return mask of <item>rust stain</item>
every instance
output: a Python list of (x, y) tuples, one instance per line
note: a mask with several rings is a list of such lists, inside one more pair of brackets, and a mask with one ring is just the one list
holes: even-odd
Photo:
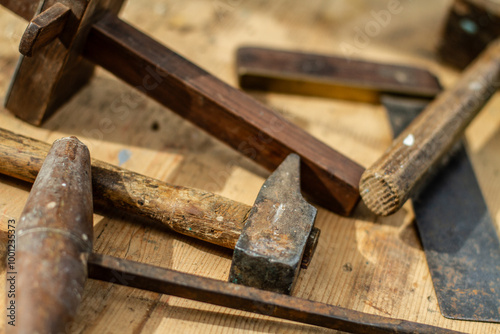
[(373, 308), (387, 315), (392, 316), (391, 313), (388, 312), (379, 307), (375, 306), (370, 300), (365, 300), (364, 303)]
[(65, 146), (63, 149), (63, 154), (67, 157), (72, 161), (75, 159), (76, 155), (76, 151), (78, 147), (78, 139), (74, 136), (70, 136), (70, 137), (59, 139), (59, 141), (65, 141)]
[(195, 205), (194, 204), (190, 204), (185, 207), (185, 213), (189, 215), (196, 216), (204, 216), (204, 211), (199, 208)]

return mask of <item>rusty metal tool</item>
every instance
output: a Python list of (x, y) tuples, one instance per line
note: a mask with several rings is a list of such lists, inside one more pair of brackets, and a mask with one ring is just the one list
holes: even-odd
[[(444, 316), (453, 319), (494, 322), (500, 322), (500, 242), (463, 143), (461, 142), (449, 160), (421, 190), (411, 197), (415, 214), (416, 223), (425, 252), (441, 312)], [(381, 99), (388, 112), (394, 137), (401, 133), (426, 106), (428, 101), (419, 101), (389, 97)]]
[[(119, 280), (118, 284), (190, 299), (328, 328), (359, 333), (458, 333), (450, 330), (398, 319), (392, 319), (307, 300), (178, 272), (172, 270), (92, 253), (92, 199), (90, 158), (87, 148), (73, 137), (56, 141), (45, 161), (32, 189), (20, 222), (17, 239), (19, 262), (19, 316), (18, 325), (12, 328), (19, 333), (67, 333), (82, 297), (83, 287), (88, 274), (90, 278), (117, 283), (116, 275), (123, 275), (127, 280)], [(291, 161), (297, 164), (297, 157), (292, 157)]]
[[(228, 307), (232, 308), (323, 327), (359, 333), (458, 333), (450, 330), (403, 320), (386, 318), (307, 300), (182, 273), (163, 268), (92, 253), (92, 199), (90, 155), (86, 147), (73, 136), (56, 141), (46, 158), (34, 184), (22, 215), (17, 236), (19, 263), (19, 318), (17, 326), (11, 327), (18, 333), (67, 333), (82, 297), (83, 286), (87, 277), (116, 283), (116, 274), (128, 278), (119, 282), (123, 285)], [(298, 158), (292, 156), (289, 161), (294, 165), (298, 165)], [(288, 169), (286, 163), (283, 169), (286, 175)], [(293, 172), (296, 181), (298, 172)]]
[[(500, 302), (500, 245), (496, 231), (464, 147), (461, 143), (456, 152), (426, 187), (412, 197), (417, 226), (425, 252), (441, 311), (444, 316), (455, 319), (498, 322)], [(260, 73), (263, 89), (272, 89), (267, 80), (276, 80), (267, 76), (277, 76), (293, 81), (307, 76), (307, 84), (322, 80), (322, 76), (328, 76), (328, 80), (339, 83), (350, 77), (347, 87), (364, 85), (364, 78), (369, 74), (359, 75), (360, 68), (354, 69), (351, 77), (348, 72), (342, 74), (337, 78), (337, 71), (331, 70), (326, 73), (318, 73), (310, 70), (312, 66), (305, 66), (318, 57), (314, 55), (255, 48), (244, 48), (238, 52), (238, 56), (250, 58), (252, 62), (238, 59), (238, 64), (244, 64), (246, 68), (238, 69), (238, 73)], [(386, 107), (394, 134), (398, 135), (428, 104), (430, 100), (391, 95), (384, 93), (384, 79), (379, 78), (376, 73), (388, 73), (378, 69), (379, 64), (374, 63), (366, 66), (370, 71), (369, 81), (374, 95), (378, 95), (381, 102)], [(416, 74), (417, 78), (432, 77), (433, 87), (440, 87), (436, 77), (427, 72), (418, 73), (419, 69), (411, 69), (398, 75), (404, 77)], [(279, 61), (277, 69), (271, 66)], [(330, 63), (327, 57), (322, 63)], [(406, 71), (406, 66), (399, 70)]]
[[(323, 327), (359, 333), (458, 333), (450, 330), (403, 320), (386, 318), (307, 300), (178, 272), (172, 270), (98, 254), (91, 253), (93, 236), (92, 229), (91, 166), (89, 153), (86, 147), (72, 136), (56, 141), (44, 162), (35, 182), (20, 220), (17, 238), (19, 265), (18, 269), (20, 297), (19, 302), (19, 323), (14, 329), (19, 333), (66, 333), (71, 324), (82, 296), (83, 288), (87, 275), (91, 278), (209, 303), (232, 308)], [(283, 170), (286, 174), (288, 170), (298, 164), (298, 158), (291, 156), (291, 168), (285, 164)], [(123, 275), (128, 279), (117, 282), (116, 275)], [(295, 170), (295, 181), (299, 178)]]
[[(93, 253), (89, 258), (88, 265), (90, 278), (106, 281), (126, 286), (189, 299), (212, 304), (298, 322), (347, 332), (376, 334), (395, 333), (428, 333), (457, 334), (458, 332), (446, 329), (399, 319), (394, 319), (347, 309), (341, 307), (243, 286), (189, 274), (105, 255)], [(116, 280), (117, 275), (121, 277), (127, 277), (127, 280)]]
[(90, 157), (87, 147), (73, 137), (57, 140), (51, 148), (35, 181), (20, 219), (16, 233), (17, 279), (17, 324), (7, 327), (14, 333), (67, 333), (67, 326), (75, 316), (80, 302), (87, 273), (87, 257), (92, 252), (93, 230), (92, 217), (93, 213), (92, 200)]
[[(35, 46), (32, 58), (22, 56), (6, 99), (6, 107), (20, 118), (33, 124), (40, 124), (90, 80), (95, 65), (99, 65), (240, 152), (251, 158), (269, 170), (274, 170), (291, 152), (301, 156), (302, 188), (319, 204), (340, 214), (349, 215), (359, 200), (359, 179), (364, 170), (361, 166), (337, 152), (246, 94), (224, 83), (116, 17), (123, 0), (8, 0), (0, 0), (1, 4), (28, 21), (37, 15), (30, 27), (41, 33), (43, 27), (52, 27), (48, 36), (53, 38), (62, 23), (61, 13), (55, 16), (53, 6), (59, 3), (69, 8), (71, 12), (59, 36), (47, 44), (48, 38), (39, 43), (37, 37), (22, 41), (21, 45)], [(49, 20), (41, 25), (34, 24), (41, 19)], [(46, 45), (37, 49), (36, 45)]]
[(291, 154), (266, 181), (262, 187), (235, 247), (229, 278), (230, 282), (254, 287), (280, 293), (290, 294), (295, 284), (299, 271), (304, 251), (311, 233), (317, 212), (316, 208), (305, 201), (300, 192), (300, 159), (297, 155)]
[(446, 155), (463, 135), (464, 130), (489, 99), (496, 91), (500, 82), (500, 40), (496, 40), (466, 69), (454, 87), (440, 94), (393, 142), (391, 146), (363, 175), (360, 182), (360, 190), (363, 200), (369, 209), (379, 215), (388, 215), (397, 211), (420, 185), (424, 184), (431, 171), (437, 167)]
[[(270, 177), (264, 185), (253, 207), (204, 191), (171, 185), (97, 160), (92, 160), (92, 167), (94, 199), (96, 206), (105, 207), (115, 207), (132, 214), (147, 217), (177, 232), (225, 247), (239, 250), (234, 255), (233, 265), (239, 270), (237, 283), (248, 284), (265, 289), (286, 293), (290, 293), (301, 267), (306, 269), (311, 260), (318, 242), (320, 231), (313, 227), (316, 209), (303, 200), (300, 193), (299, 156), (292, 155)], [(0, 173), (21, 179), (29, 182), (33, 182), (49, 148), (48, 144), (16, 134), (0, 128)], [(256, 271), (251, 268), (242, 267), (243, 262), (240, 251), (248, 246), (254, 253), (258, 249), (267, 260), (268, 265), (265, 270)], [(274, 193), (282, 194), (275, 197)]]

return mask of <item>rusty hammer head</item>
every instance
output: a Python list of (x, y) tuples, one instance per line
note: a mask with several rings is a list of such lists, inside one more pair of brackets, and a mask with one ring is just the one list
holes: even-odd
[(301, 194), (300, 187), (300, 157), (292, 153), (285, 160), (267, 180), (262, 187), (236, 245), (229, 277), (229, 281), (235, 283), (286, 294), (290, 294), (298, 275), (306, 246), (313, 238), (317, 243), (317, 229), (311, 234), (317, 212), (316, 208), (305, 201)]

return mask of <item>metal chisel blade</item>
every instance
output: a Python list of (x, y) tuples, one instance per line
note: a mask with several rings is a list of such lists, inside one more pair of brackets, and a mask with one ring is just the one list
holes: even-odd
[[(494, 322), (500, 322), (500, 242), (463, 143), (449, 160), (416, 195), (412, 197), (417, 226), (425, 252), (441, 312), (445, 317), (455, 319)], [(425, 106), (425, 102), (400, 98), (383, 97), (382, 102), (388, 112), (395, 137), (400, 133)]]

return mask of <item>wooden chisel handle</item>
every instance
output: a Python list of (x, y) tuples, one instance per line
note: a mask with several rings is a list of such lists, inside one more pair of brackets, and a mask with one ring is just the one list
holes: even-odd
[(86, 146), (73, 136), (55, 141), (42, 166), (30, 193), (16, 228), (15, 239), (15, 251), (16, 263), (8, 269), (10, 276), (17, 287), (16, 293), (10, 292), (8, 296), (15, 298), (15, 305), (19, 317), (11, 325), (6, 325), (9, 334), (39, 333), (66, 333), (77, 313), (78, 307), (82, 299), (87, 272), (87, 259), (92, 250), (93, 236), (93, 213), (91, 183), (91, 168), (89, 151)]
[[(205, 191), (176, 186), (96, 160), (92, 160), (92, 185), (95, 204), (102, 207), (111, 206), (117, 207), (127, 212), (151, 218), (167, 226), (177, 232), (228, 248), (234, 248), (251, 207), (247, 205)], [(0, 128), (0, 173), (33, 183), (50, 148), (49, 144), (10, 132)]]
[(375, 164), (363, 173), (360, 183), (360, 192), (363, 200), (370, 210), (379, 215), (389, 215), (398, 210), (406, 201), (431, 169), (435, 167), (463, 134), (466, 127), (498, 88), (500, 81), (500, 39), (491, 43), (489, 47), (467, 68), (455, 86), (439, 95), (393, 142), (391, 146)]

